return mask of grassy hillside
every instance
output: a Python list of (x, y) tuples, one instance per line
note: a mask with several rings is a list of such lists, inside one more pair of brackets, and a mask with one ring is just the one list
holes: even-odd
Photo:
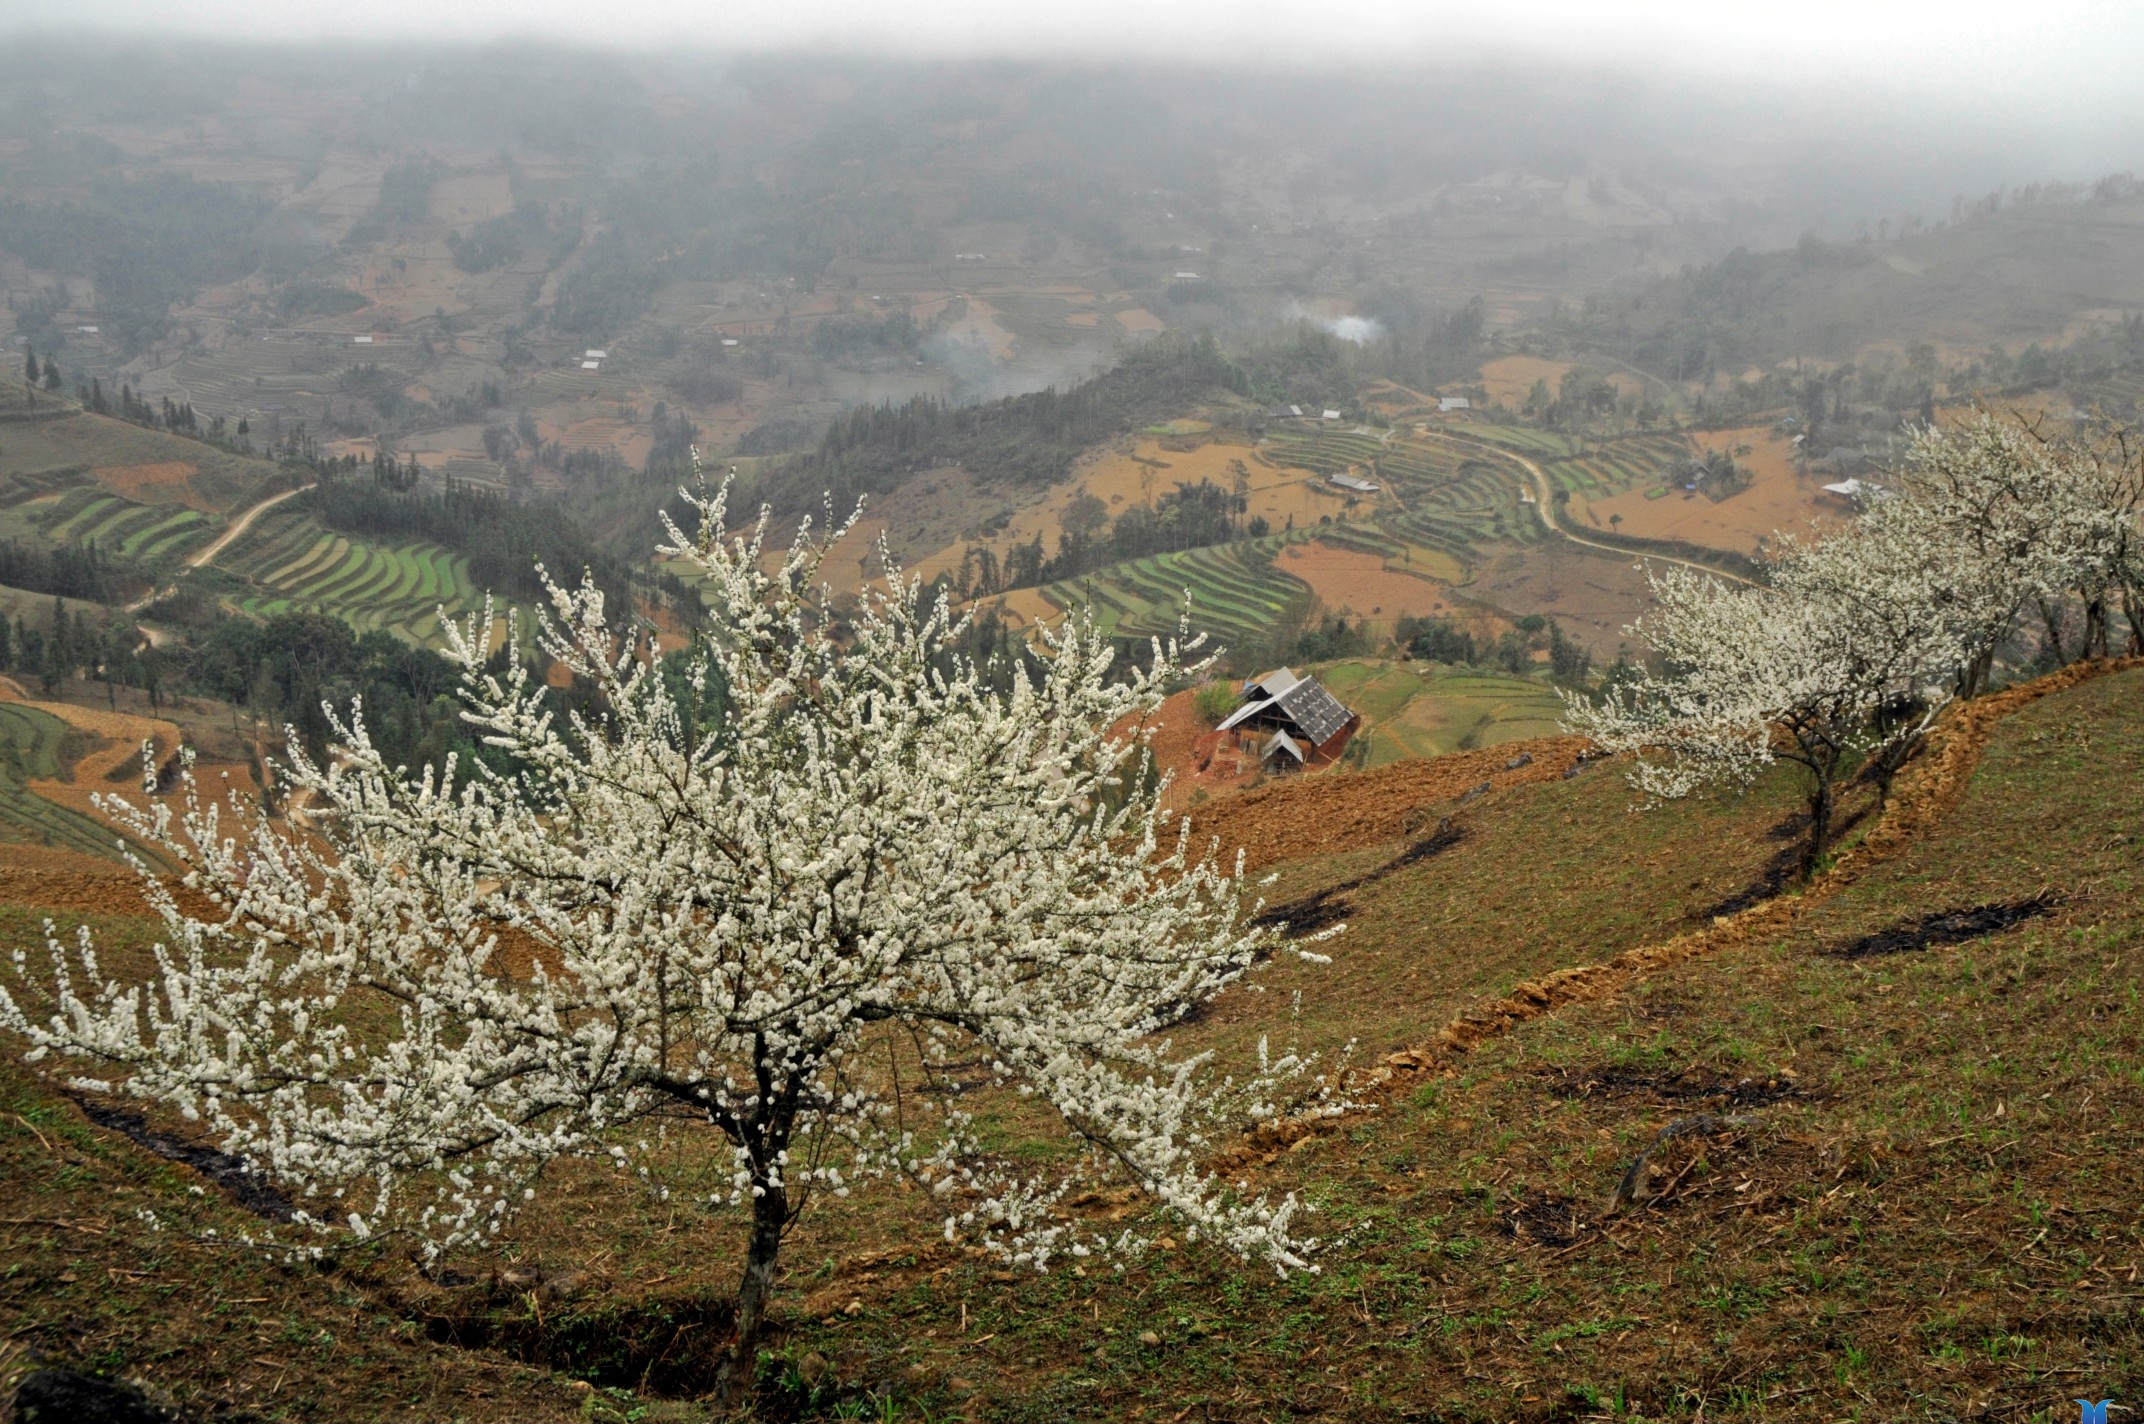
[[(2144, 671), (2088, 681), (2000, 719), (1960, 799), (1902, 851), (1702, 956), (1656, 969), (1615, 997), (1530, 1017), (1298, 1149), (1234, 1168), (1316, 1207), (1322, 1271), (1276, 1283), (1170, 1243), (1125, 1270), (1014, 1277), (936, 1244), (929, 1203), (877, 1191), (814, 1215), (794, 1241), (765, 1401), (771, 1418), (1106, 1419), (2052, 1419), (2072, 1395), (2131, 1397), (2144, 1385), (2135, 1305), (2144, 1041), (2144, 903), (2133, 862), (2144, 810), (2111, 790), (2144, 779)], [(718, 1333), (733, 1241), (594, 1172), (564, 1172), (508, 1259), (562, 1276), (559, 1289), (424, 1285), (389, 1251), (321, 1274), (206, 1246), (198, 1231), (247, 1228), (236, 1207), (54, 1099), (10, 1061), (0, 1066), (0, 1165), (28, 1186), (0, 1233), (15, 1264), (0, 1285), (0, 1307), (17, 1342), (150, 1375), (187, 1401), (287, 1416), (697, 1420), (695, 1356)], [(1273, 987), (1303, 993), (1296, 1033), (1315, 1045), (1358, 1039), (1366, 1062), (1429, 1039), (1454, 1016), (1558, 967), (1597, 962), (1699, 925), (1766, 871), (1788, 787), (1636, 816), (1612, 767), (1412, 810), (1424, 826), (1452, 817), (1457, 843), (1408, 860), (1405, 839), (1283, 864), (1276, 898), (1326, 894), (1354, 923), (1330, 966), (1276, 972)], [(15, 937), (50, 907), (68, 925), (88, 914), (122, 958), (145, 936), (92, 886), (74, 885), (0, 913)], [(1218, 1045), (1270, 1030), (1287, 994), (1231, 994), (1186, 1034)], [(2022, 905), (2017, 924), (1976, 935), (1968, 910)], [(517, 1355), (593, 1382), (580, 1390), (512, 1361)]]
[(273, 462), (237, 454), (204, 442), (141, 427), (115, 418), (77, 411), (61, 419), (0, 424), (0, 504), (11, 504), (28, 494), (51, 488), (54, 482), (91, 485), (145, 504), (187, 506), (208, 514), (230, 514), (261, 498), (282, 480), (281, 471)]

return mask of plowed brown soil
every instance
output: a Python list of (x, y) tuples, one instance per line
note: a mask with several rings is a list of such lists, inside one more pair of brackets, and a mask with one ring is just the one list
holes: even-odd
[[(1565, 736), (1514, 742), (1430, 759), (1400, 762), (1364, 771), (1318, 770), (1215, 798), (1188, 812), (1197, 838), (1217, 837), (1225, 854), (1243, 847), (1248, 869), (1260, 869), (1283, 861), (1365, 847), (1401, 839), (1417, 828), (1420, 810), (1486, 785), (1494, 789), (1560, 778), (1588, 745), (1583, 737)], [(1510, 763), (1523, 757), (1531, 759), (1514, 769)]]
[(5, 856), (0, 858), (0, 903), (49, 912), (71, 912), (107, 915), (138, 915), (148, 913), (139, 878), (131, 869), (112, 861), (60, 849), (26, 844), (8, 845)]

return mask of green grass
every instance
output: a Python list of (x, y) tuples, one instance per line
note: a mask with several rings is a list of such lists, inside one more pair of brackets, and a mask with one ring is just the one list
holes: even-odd
[[(2144, 1393), (2144, 1334), (2129, 1273), (2143, 1257), (2144, 892), (2135, 852), (2144, 832), (2144, 675), (2129, 674), (2047, 699), (2000, 725), (1966, 796), (1931, 837), (1805, 912), (1799, 922), (1515, 1028), (1306, 1147), (1240, 1173), (1254, 1189), (1296, 1193), (1322, 1242), (1318, 1272), (1280, 1281), (1200, 1243), (1177, 1243), (1125, 1262), (1016, 1273), (937, 1242), (938, 1204), (888, 1186), (816, 1201), (787, 1244), (772, 1370), (827, 1369), (817, 1405), (794, 1416), (997, 1421), (1171, 1419), (1658, 1421), (2065, 1419), (2068, 1399)], [(593, 1166), (551, 1175), (510, 1247), (457, 1260), (480, 1284), (443, 1291), (392, 1250), (308, 1271), (210, 1245), (255, 1225), (195, 1178), (98, 1130), (13, 1060), (0, 1060), (0, 1173), (12, 1186), (0, 1236), (0, 1306), (11, 1332), (155, 1381), (195, 1414), (242, 1396), (287, 1417), (698, 1420), (707, 1407), (614, 1387), (572, 1391), (557, 1377), (426, 1343), (420, 1321), (455, 1313), (531, 1339), (698, 1340), (673, 1327), (732, 1286), (738, 1223), (684, 1211)], [(1606, 765), (1577, 777), (1416, 808), (1425, 824), (1453, 815), (1466, 835), (1437, 857), (1393, 866), (1396, 842), (1281, 865), (1275, 899), (1361, 877), (1329, 966), (1274, 962), (1263, 994), (1232, 992), (1179, 1035), (1227, 1055), (1264, 1031), (1328, 1049), (1357, 1038), (1364, 1062), (1425, 1039), (1467, 1006), (1556, 967), (1599, 961), (1704, 922), (1713, 903), (1759, 876), (1781, 844), (1766, 833), (1795, 800), (1789, 779), (1647, 813)], [(1967, 943), (1863, 961), (1829, 953), (1863, 935), (1930, 912), (2046, 891), (2062, 897), (2054, 916)], [(1703, 1111), (1747, 1118), (1732, 1134), (1681, 1137), (1657, 1155), (1656, 1197), (1610, 1218), (1600, 1208), (1629, 1162), (1667, 1123)], [(567, 1301), (486, 1290), (487, 1271), (506, 1262), (592, 1273)], [(138, 921), (94, 919), (114, 963), (139, 963), (150, 934)], [(0, 908), (0, 933), (36, 937), (42, 908)], [(1374, 697), (1374, 668), (1333, 674)], [(1351, 776), (1363, 798), (1399, 772)]]
[(1318, 667), (1318, 675), (1342, 701), (1365, 717), (1356, 739), (1368, 741), (1367, 766), (1558, 734), (1564, 706), (1553, 688), (1540, 679), (1442, 667), (1436, 664), (1354, 659)]

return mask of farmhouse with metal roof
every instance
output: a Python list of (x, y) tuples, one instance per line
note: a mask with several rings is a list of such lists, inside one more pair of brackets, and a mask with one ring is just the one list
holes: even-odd
[(1284, 667), (1262, 678), (1245, 682), (1239, 706), (1220, 723), (1220, 731), (1261, 738), (1259, 761), (1283, 769), (1298, 768), (1335, 755), (1359, 719), (1314, 678), (1302, 676)]

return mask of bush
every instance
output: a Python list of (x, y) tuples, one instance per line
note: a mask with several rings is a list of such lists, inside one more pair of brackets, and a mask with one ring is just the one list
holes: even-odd
[(1234, 685), (1225, 679), (1203, 684), (1194, 694), (1193, 707), (1200, 719), (1209, 725), (1217, 725), (1238, 705), (1239, 697)]

